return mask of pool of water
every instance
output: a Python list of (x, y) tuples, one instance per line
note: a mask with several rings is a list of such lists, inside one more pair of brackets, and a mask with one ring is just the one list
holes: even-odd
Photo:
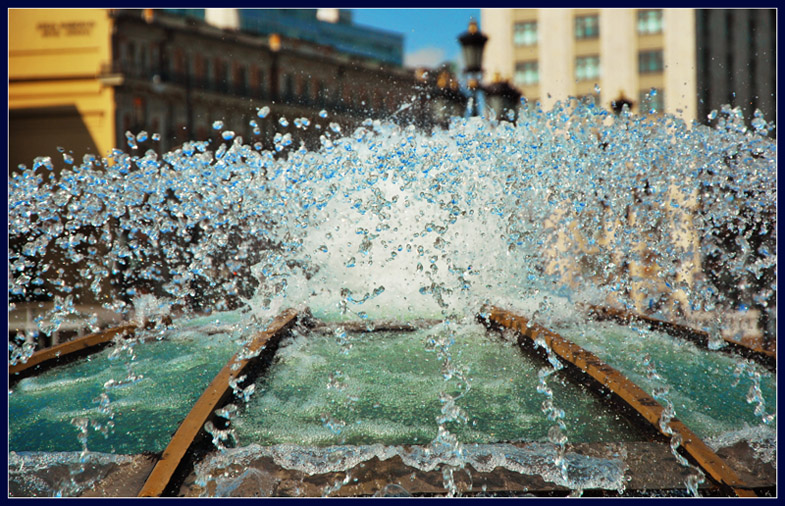
[[(165, 448), (176, 429), (208, 384), (238, 349), (238, 342), (231, 332), (198, 332), (191, 330), (182, 332), (161, 341), (127, 342), (134, 345), (123, 350), (120, 345), (113, 345), (87, 358), (50, 369), (36, 376), (20, 380), (9, 395), (9, 451), (81, 451), (79, 419), (87, 426), (87, 448), (92, 451), (135, 455), (143, 451), (159, 452)], [(107, 396), (109, 403), (100, 404), (102, 393)], [(109, 421), (114, 422), (114, 428), (105, 433)], [(130, 362), (131, 351), (137, 357)]]
[[(664, 395), (673, 405), (677, 417), (703, 439), (712, 438), (748, 427), (773, 426), (773, 419), (763, 420), (776, 412), (776, 375), (759, 364), (715, 351), (701, 349), (690, 342), (674, 338), (664, 333), (650, 330), (633, 325), (625, 326), (609, 322), (587, 322), (556, 325), (553, 330), (600, 357), (604, 361), (621, 372), (649, 393), (667, 389)], [(650, 366), (644, 365), (647, 358)]]
[[(427, 444), (436, 439), (443, 410), (443, 394), (448, 394), (466, 417), (445, 422), (445, 427), (463, 443), (488, 443), (504, 441), (545, 441), (552, 424), (541, 409), (545, 396), (538, 391), (538, 372), (545, 364), (522, 354), (518, 348), (487, 333), (483, 326), (471, 323), (449, 329), (443, 324), (410, 332), (350, 332), (344, 337), (314, 333), (298, 337), (279, 350), (277, 362), (257, 384), (255, 395), (233, 422), (237, 444), (324, 446), (342, 444)], [(552, 377), (547, 383), (553, 389), (554, 402), (564, 411), (568, 437), (572, 442), (629, 441), (641, 437), (636, 429), (605, 406), (589, 391), (562, 378)], [(450, 365), (428, 342), (449, 342)]]

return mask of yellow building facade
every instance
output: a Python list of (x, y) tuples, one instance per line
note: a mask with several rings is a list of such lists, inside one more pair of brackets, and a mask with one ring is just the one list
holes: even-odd
[(50, 156), (54, 160), (62, 156), (57, 147), (63, 148), (80, 163), (83, 155), (90, 153), (98, 157), (106, 157), (116, 143), (114, 87), (101, 79), (102, 71), (112, 60), (112, 21), (106, 9), (9, 9), (9, 171), (21, 163), (29, 165), (37, 156)]
[[(273, 34), (269, 36), (215, 22), (210, 10), (201, 18), (164, 9), (9, 9), (9, 172), (23, 164), (30, 168), (38, 156), (50, 156), (56, 171), (68, 156), (78, 165), (86, 154), (110, 160), (112, 149), (129, 150), (129, 139), (142, 131), (158, 135), (137, 146), (141, 153), (150, 148), (162, 153), (190, 140), (208, 140), (213, 133), (212, 123), (218, 120), (247, 140), (260, 142), (271, 149), (275, 134), (283, 130), (277, 118), (309, 117), (314, 124), (322, 120), (318, 113), (325, 108), (332, 119), (349, 128), (367, 118), (391, 114), (417, 91), (418, 83), (413, 70), (340, 51), (331, 46)], [(319, 147), (318, 131), (296, 132), (310, 149)], [(271, 114), (262, 120), (255, 113), (266, 105)], [(425, 115), (417, 120), (427, 125), (433, 122)]]

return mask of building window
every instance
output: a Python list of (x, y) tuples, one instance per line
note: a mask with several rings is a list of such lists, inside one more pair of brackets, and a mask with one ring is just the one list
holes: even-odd
[(316, 96), (317, 104), (320, 108), (326, 106), (327, 100), (327, 95), (324, 83), (320, 79), (316, 83)]
[(311, 87), (310, 82), (307, 78), (303, 78), (302, 87), (301, 97), (301, 101), (306, 104), (310, 104), (312, 99), (311, 94)]
[(232, 86), (239, 84), (234, 81), (235, 76), (233, 75), (235, 71), (235, 64), (228, 62), (225, 66), (225, 89), (227, 93), (231, 93)]
[(173, 52), (172, 67), (173, 77), (176, 82), (181, 83), (185, 83), (186, 64), (186, 60), (184, 51), (180, 48), (176, 48)]
[(521, 22), (515, 23), (514, 28), (513, 38), (515, 46), (527, 46), (536, 45), (538, 41), (537, 22), (535, 21), (527, 21), (525, 22)]
[(639, 99), (640, 109), (642, 112), (657, 113), (664, 113), (664, 93), (662, 89), (652, 89), (650, 90), (644, 90), (639, 92)]
[(136, 53), (136, 44), (132, 41), (128, 41), (127, 44), (123, 44), (121, 47), (121, 58), (123, 71), (127, 73), (129, 76), (136, 77), (142, 74), (137, 62)]
[(284, 84), (283, 88), (284, 92), (284, 100), (288, 102), (292, 100), (295, 92), (294, 87), (294, 81), (292, 76), (287, 73), (284, 77)]
[(129, 41), (126, 47), (127, 51), (125, 60), (129, 63), (134, 64), (136, 59), (136, 47), (134, 41)]
[(160, 71), (160, 50), (158, 45), (154, 44), (151, 48), (151, 62), (152, 66), (155, 71)]
[(216, 58), (214, 62), (214, 90), (221, 92), (225, 92), (227, 88), (226, 69), (226, 64), (220, 59)]
[(525, 61), (516, 63), (514, 79), (515, 84), (519, 86), (535, 85), (539, 83), (539, 70), (537, 61)]
[(133, 99), (133, 123), (131, 127), (136, 130), (140, 130), (144, 127), (146, 116), (145, 100), (139, 96), (135, 96)]
[(639, 73), (644, 74), (662, 72), (664, 67), (663, 62), (663, 50), (650, 50), (648, 51), (643, 51), (639, 52)]
[(149, 67), (148, 56), (148, 52), (149, 50), (146, 44), (140, 44), (140, 66), (143, 71), (147, 71)]
[(246, 67), (241, 64), (235, 64), (235, 70), (233, 78), (235, 92), (237, 95), (246, 96), (248, 87)]
[(258, 97), (263, 97), (265, 93), (266, 88), (265, 81), (265, 74), (263, 69), (256, 67), (254, 69), (254, 81), (252, 85)]
[(204, 87), (205, 83), (206, 70), (205, 65), (205, 58), (201, 55), (196, 55), (194, 63), (194, 75), (197, 88), (198, 87)]
[(663, 17), (661, 9), (648, 9), (644, 10), (639, 10), (637, 18), (637, 32), (640, 34), (653, 34), (662, 32), (663, 26)]
[(599, 19), (597, 15), (592, 15), (588, 16), (580, 16), (575, 18), (575, 39), (582, 39), (597, 38), (599, 35)]
[(205, 68), (206, 86), (210, 89), (214, 89), (214, 83), (215, 79), (214, 77), (215, 73), (213, 60), (208, 57), (205, 61)]
[(595, 79), (600, 77), (600, 58), (596, 55), (591, 56), (585, 56), (576, 58), (575, 73), (575, 77), (577, 81), (582, 81)]

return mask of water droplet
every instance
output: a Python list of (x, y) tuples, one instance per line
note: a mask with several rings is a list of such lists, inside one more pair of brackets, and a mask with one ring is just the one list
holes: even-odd
[(136, 138), (130, 131), (126, 131), (125, 134), (125, 138), (126, 136), (128, 146), (132, 148), (133, 149), (137, 149)]

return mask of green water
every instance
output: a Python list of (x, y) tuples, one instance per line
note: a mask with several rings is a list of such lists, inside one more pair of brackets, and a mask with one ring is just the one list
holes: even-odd
[[(312, 335), (300, 337), (278, 351), (280, 359), (257, 385), (256, 393), (240, 415), (233, 421), (238, 445), (258, 444), (267, 445), (288, 443), (309, 446), (322, 446), (338, 444), (427, 444), (436, 437), (438, 428), (436, 420), (441, 414), (440, 391), (456, 396), (466, 389), (456, 377), (446, 380), (442, 373), (442, 362), (437, 353), (426, 349), (427, 340), (446, 332), (444, 326), (410, 332), (349, 333), (350, 350), (333, 335)], [(459, 327), (449, 351), (455, 368), (465, 372), (472, 387), (456, 403), (468, 415), (465, 423), (447, 422), (446, 428), (464, 442), (538, 441), (547, 439), (548, 429), (555, 424), (542, 413), (543, 394), (537, 392), (538, 372), (545, 364), (522, 355), (517, 348), (487, 333), (484, 327), (473, 324)], [(568, 437), (572, 442), (625, 441), (638, 439), (638, 432), (580, 386), (551, 376), (548, 382), (553, 391), (555, 404), (564, 411)]]
[[(690, 342), (674, 338), (664, 333), (623, 326), (610, 322), (588, 322), (555, 328), (557, 332), (600, 357), (604, 361), (621, 372), (649, 393), (666, 386), (669, 390), (666, 396), (673, 404), (676, 416), (701, 438), (715, 437), (727, 432), (739, 430), (746, 426), (755, 427), (762, 424), (761, 418), (755, 415), (756, 403), (747, 402), (747, 395), (752, 382), (745, 373), (735, 387), (734, 371), (741, 358), (714, 351), (700, 349)], [(757, 364), (750, 364), (761, 375), (760, 387), (765, 403), (765, 414), (776, 412), (776, 375)], [(663, 379), (650, 378), (642, 364), (647, 353), (650, 357), (657, 373)]]
[[(553, 424), (541, 410), (545, 395), (537, 391), (539, 370), (546, 365), (475, 324), (456, 325), (449, 353), (453, 369), (463, 373), (471, 388), (455, 374), (446, 379), (443, 358), (427, 343), (444, 339), (448, 331), (444, 324), (411, 332), (350, 333), (344, 338), (315, 332), (292, 339), (282, 347), (267, 375), (257, 381), (255, 393), (232, 421), (237, 445), (297, 444), (310, 447), (344, 444), (427, 444), (436, 438), (441, 411), (440, 392), (458, 398), (456, 403), (466, 415), (466, 421), (448, 421), (444, 426), (462, 442), (544, 441)], [(746, 397), (751, 383), (745, 373), (734, 387), (736, 358), (698, 349), (693, 345), (656, 332), (641, 333), (612, 323), (587, 322), (555, 329), (596, 354), (649, 392), (666, 384), (677, 416), (703, 439), (762, 424)], [(162, 451), (207, 384), (240, 347), (238, 338), (217, 329), (207, 330), (196, 325), (163, 340), (136, 344), (132, 371), (143, 378), (133, 384), (107, 389), (115, 427), (108, 437), (90, 427), (87, 445), (91, 451), (127, 454)], [(96, 402), (107, 381), (126, 378), (128, 358), (124, 353), (110, 361), (113, 346), (90, 357), (17, 382), (9, 396), (9, 449), (13, 451), (78, 451), (82, 449), (72, 419), (81, 417), (103, 426), (109, 419)], [(640, 432), (581, 386), (556, 374), (547, 378), (556, 407), (563, 410), (567, 436), (570, 442), (630, 441), (640, 439)], [(776, 412), (774, 375), (759, 367), (766, 414)], [(650, 379), (642, 365), (644, 355), (649, 354), (662, 380)]]
[[(114, 430), (107, 436), (91, 427), (88, 434), (87, 446), (90, 451), (126, 454), (135, 454), (144, 451), (162, 451), (203, 390), (237, 350), (239, 345), (230, 335), (218, 333), (209, 336), (191, 332), (171, 339), (141, 343), (135, 346), (136, 358), (133, 362), (133, 373), (143, 378), (136, 383), (109, 389), (110, 409), (114, 411)], [(95, 401), (104, 390), (104, 384), (112, 379), (119, 381), (126, 377), (128, 358), (124, 351), (117, 359), (109, 360), (114, 345), (88, 358), (51, 369), (37, 376), (23, 379), (14, 386), (9, 397), (9, 451), (80, 451), (82, 447), (77, 437), (80, 431), (70, 422), (75, 418), (84, 417), (103, 425), (109, 420), (109, 414), (99, 412), (100, 405)]]

